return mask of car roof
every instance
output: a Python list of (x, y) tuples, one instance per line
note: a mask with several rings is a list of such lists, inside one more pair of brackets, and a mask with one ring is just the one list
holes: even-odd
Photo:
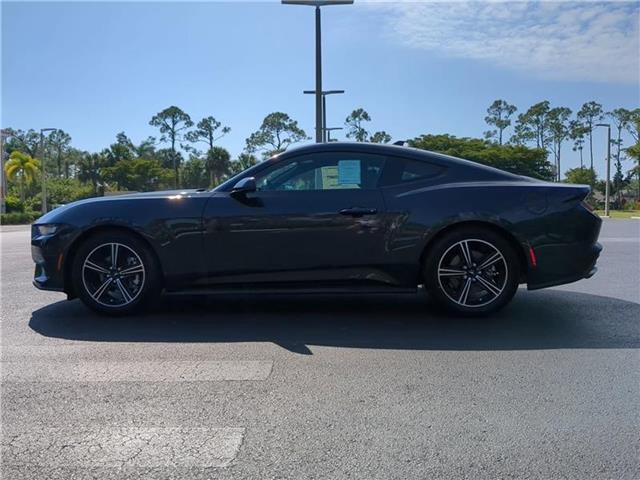
[(289, 149), (277, 156), (282, 159), (289, 156), (312, 153), (339, 151), (350, 151), (362, 153), (383, 154), (389, 154), (399, 156), (406, 156), (409, 150), (419, 150), (411, 148), (394, 145), (370, 143), (366, 142), (331, 142), (327, 143), (313, 143)]
[(279, 162), (304, 154), (339, 152), (353, 152), (384, 155), (388, 158), (396, 157), (400, 159), (405, 158), (428, 162), (448, 168), (468, 170), (473, 170), (485, 177), (515, 180), (522, 180), (523, 177), (475, 162), (434, 152), (401, 145), (378, 144), (365, 142), (332, 142), (328, 143), (311, 143), (286, 150), (230, 178), (214, 189), (218, 191), (228, 190), (241, 177), (261, 170)]
[(407, 146), (388, 144), (380, 144), (364, 142), (332, 142), (328, 143), (321, 143), (309, 144), (290, 149), (275, 156), (271, 160), (280, 161), (295, 156), (303, 154), (340, 151), (376, 154), (393, 157), (410, 158), (430, 162), (447, 167), (457, 167), (467, 169), (472, 169), (484, 171), (487, 174), (497, 175), (502, 177), (517, 178), (521, 178), (519, 176), (496, 168), (468, 160), (439, 153)]

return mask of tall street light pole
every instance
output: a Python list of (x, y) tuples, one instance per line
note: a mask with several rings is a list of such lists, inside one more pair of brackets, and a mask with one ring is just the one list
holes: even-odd
[(5, 199), (6, 195), (7, 184), (6, 177), (4, 170), (5, 164), (4, 159), (5, 155), (4, 148), (4, 144), (5, 138), (11, 135), (11, 129), (0, 129), (0, 213), (6, 213)]
[(47, 205), (46, 176), (46, 172), (44, 144), (44, 132), (53, 131), (57, 130), (54, 128), (41, 128), (40, 131), (40, 148), (42, 172), (42, 213), (46, 214), (48, 210)]
[(282, 0), (282, 4), (289, 5), (298, 5), (311, 6), (315, 7), (315, 48), (316, 86), (315, 90), (316, 100), (316, 127), (316, 143), (322, 143), (324, 135), (322, 124), (323, 119), (322, 106), (322, 71), (321, 48), (321, 11), (320, 7), (324, 6), (353, 4), (354, 0)]
[(610, 170), (611, 148), (611, 125), (604, 123), (600, 123), (595, 125), (597, 127), (607, 127), (608, 132), (607, 141), (607, 158), (606, 173), (605, 196), (605, 217), (609, 217), (609, 211), (610, 189)]
[[(326, 97), (327, 95), (338, 94), (343, 94), (346, 92), (343, 90), (328, 90), (324, 91), (321, 91), (322, 99), (322, 143), (326, 143), (328, 138), (327, 133), (327, 120)], [(302, 92), (305, 94), (316, 94), (316, 90), (306, 90)]]

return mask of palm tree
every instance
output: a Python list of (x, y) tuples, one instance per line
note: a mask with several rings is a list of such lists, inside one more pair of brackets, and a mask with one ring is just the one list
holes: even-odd
[(24, 204), (25, 198), (25, 189), (26, 185), (31, 183), (39, 170), (39, 164), (38, 160), (25, 153), (16, 150), (11, 153), (9, 160), (5, 163), (5, 171), (7, 178), (13, 181), (18, 180), (20, 188), (20, 199)]
[(100, 153), (91, 153), (85, 152), (81, 157), (77, 165), (78, 169), (77, 176), (81, 182), (90, 182), (93, 190), (93, 194), (97, 196), (98, 190), (98, 185), (102, 179), (100, 173), (106, 162), (104, 154)]
[(215, 146), (207, 152), (207, 156), (205, 162), (205, 167), (209, 174), (210, 180), (210, 186), (213, 187), (218, 185), (223, 177), (229, 173), (231, 165), (230, 153), (225, 149), (219, 146)]

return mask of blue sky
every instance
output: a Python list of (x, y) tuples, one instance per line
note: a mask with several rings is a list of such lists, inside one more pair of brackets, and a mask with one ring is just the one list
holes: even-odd
[[(136, 142), (157, 133), (148, 123), (152, 115), (170, 105), (178, 105), (196, 120), (211, 114), (233, 129), (220, 143), (236, 155), (243, 149), (245, 138), (258, 127), (266, 114), (279, 109), (297, 119), (309, 136), (313, 135), (314, 99), (301, 91), (314, 88), (313, 10), (307, 7), (283, 6), (276, 2), (177, 2), (2, 2), (2, 127), (23, 128), (58, 127), (70, 133), (77, 148), (100, 151), (122, 130)], [(638, 20), (640, 8), (638, 2), (366, 2), (356, 0), (355, 5), (323, 8), (324, 88), (347, 90), (345, 95), (328, 98), (328, 125), (340, 127), (351, 110), (363, 106), (372, 116), (371, 130), (384, 129), (400, 140), (425, 133), (449, 133), (459, 136), (482, 136), (486, 106), (500, 97), (524, 110), (537, 101), (549, 99), (554, 106), (567, 106), (576, 111), (584, 101), (597, 100), (607, 109), (640, 107), (638, 54), (639, 48)], [(576, 166), (579, 161), (568, 145), (564, 152), (564, 167)], [(597, 165), (603, 164), (605, 141), (598, 141), (595, 153)]]

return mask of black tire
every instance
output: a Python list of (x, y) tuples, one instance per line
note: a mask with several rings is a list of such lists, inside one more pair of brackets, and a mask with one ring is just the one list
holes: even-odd
[(436, 303), (451, 312), (468, 316), (482, 316), (498, 311), (511, 301), (518, 288), (520, 276), (520, 262), (517, 254), (509, 242), (501, 235), (493, 230), (474, 227), (461, 227), (446, 234), (431, 245), (427, 246), (426, 259), (423, 272), (426, 290)]
[[(91, 236), (80, 245), (74, 257), (72, 268), (72, 276), (74, 284), (74, 291), (84, 304), (98, 313), (112, 315), (126, 315), (139, 311), (158, 296), (160, 291), (160, 270), (154, 255), (146, 244), (132, 234), (118, 231), (107, 231)], [(115, 264), (111, 261), (116, 258)]]

